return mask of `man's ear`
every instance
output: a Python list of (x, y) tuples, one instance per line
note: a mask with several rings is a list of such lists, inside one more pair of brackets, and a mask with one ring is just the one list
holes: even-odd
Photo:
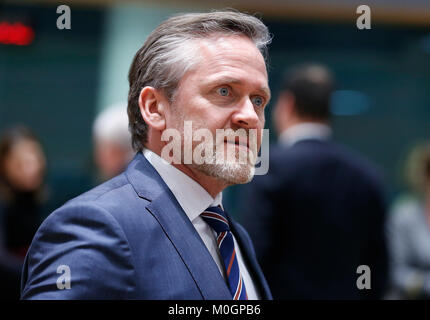
[(167, 102), (162, 93), (161, 93), (156, 89), (150, 86), (146, 86), (141, 90), (138, 101), (139, 103), (140, 112), (145, 122), (152, 128), (158, 131), (164, 130), (166, 126), (166, 121), (165, 116), (166, 106)]

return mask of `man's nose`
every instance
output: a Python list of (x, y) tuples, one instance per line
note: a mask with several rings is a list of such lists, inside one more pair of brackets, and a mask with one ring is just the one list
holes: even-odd
[(260, 120), (255, 110), (255, 108), (250, 98), (247, 98), (238, 105), (237, 108), (232, 116), (232, 122), (237, 125), (241, 127), (250, 129), (253, 128), (257, 128)]

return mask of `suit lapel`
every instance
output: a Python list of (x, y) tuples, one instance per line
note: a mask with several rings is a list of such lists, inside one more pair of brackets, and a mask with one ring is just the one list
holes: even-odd
[(127, 177), (140, 197), (144, 198), (150, 201), (146, 208), (154, 216), (173, 245), (189, 271), (204, 299), (217, 300), (222, 300), (231, 299), (231, 295), (228, 288), (213, 259), (196, 230), (170, 190), (152, 166), (141, 153), (138, 153), (133, 161), (130, 165), (127, 171)]

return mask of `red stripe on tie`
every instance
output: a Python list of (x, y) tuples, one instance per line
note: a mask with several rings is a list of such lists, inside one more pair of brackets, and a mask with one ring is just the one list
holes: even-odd
[(233, 251), (229, 264), (227, 271), (227, 276), (229, 276), (232, 266), (235, 256), (236, 252), (235, 254), (235, 249), (233, 249)]
[(234, 298), (234, 300), (238, 300), (238, 299), (240, 296), (242, 289), (242, 277), (240, 277), (239, 282), (239, 286), (237, 290), (236, 294)]
[(226, 231), (223, 232), (219, 234), (221, 235), (219, 235), (217, 243), (217, 244), (219, 248), (222, 241), (225, 237), (227, 233)]
[(228, 225), (228, 221), (221, 215), (214, 213), (206, 211), (201, 215), (204, 216), (217, 219), (220, 220)]

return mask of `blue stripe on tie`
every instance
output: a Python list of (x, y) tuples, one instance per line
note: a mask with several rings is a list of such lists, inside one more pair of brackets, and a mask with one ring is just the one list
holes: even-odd
[(227, 279), (227, 281), (233, 300), (248, 300), (245, 285), (241, 276), (234, 244), (233, 236), (230, 230), (228, 220), (223, 210), (219, 207), (211, 207), (202, 212), (201, 216), (212, 228), (217, 234), (217, 244), (224, 263), (224, 268)]

